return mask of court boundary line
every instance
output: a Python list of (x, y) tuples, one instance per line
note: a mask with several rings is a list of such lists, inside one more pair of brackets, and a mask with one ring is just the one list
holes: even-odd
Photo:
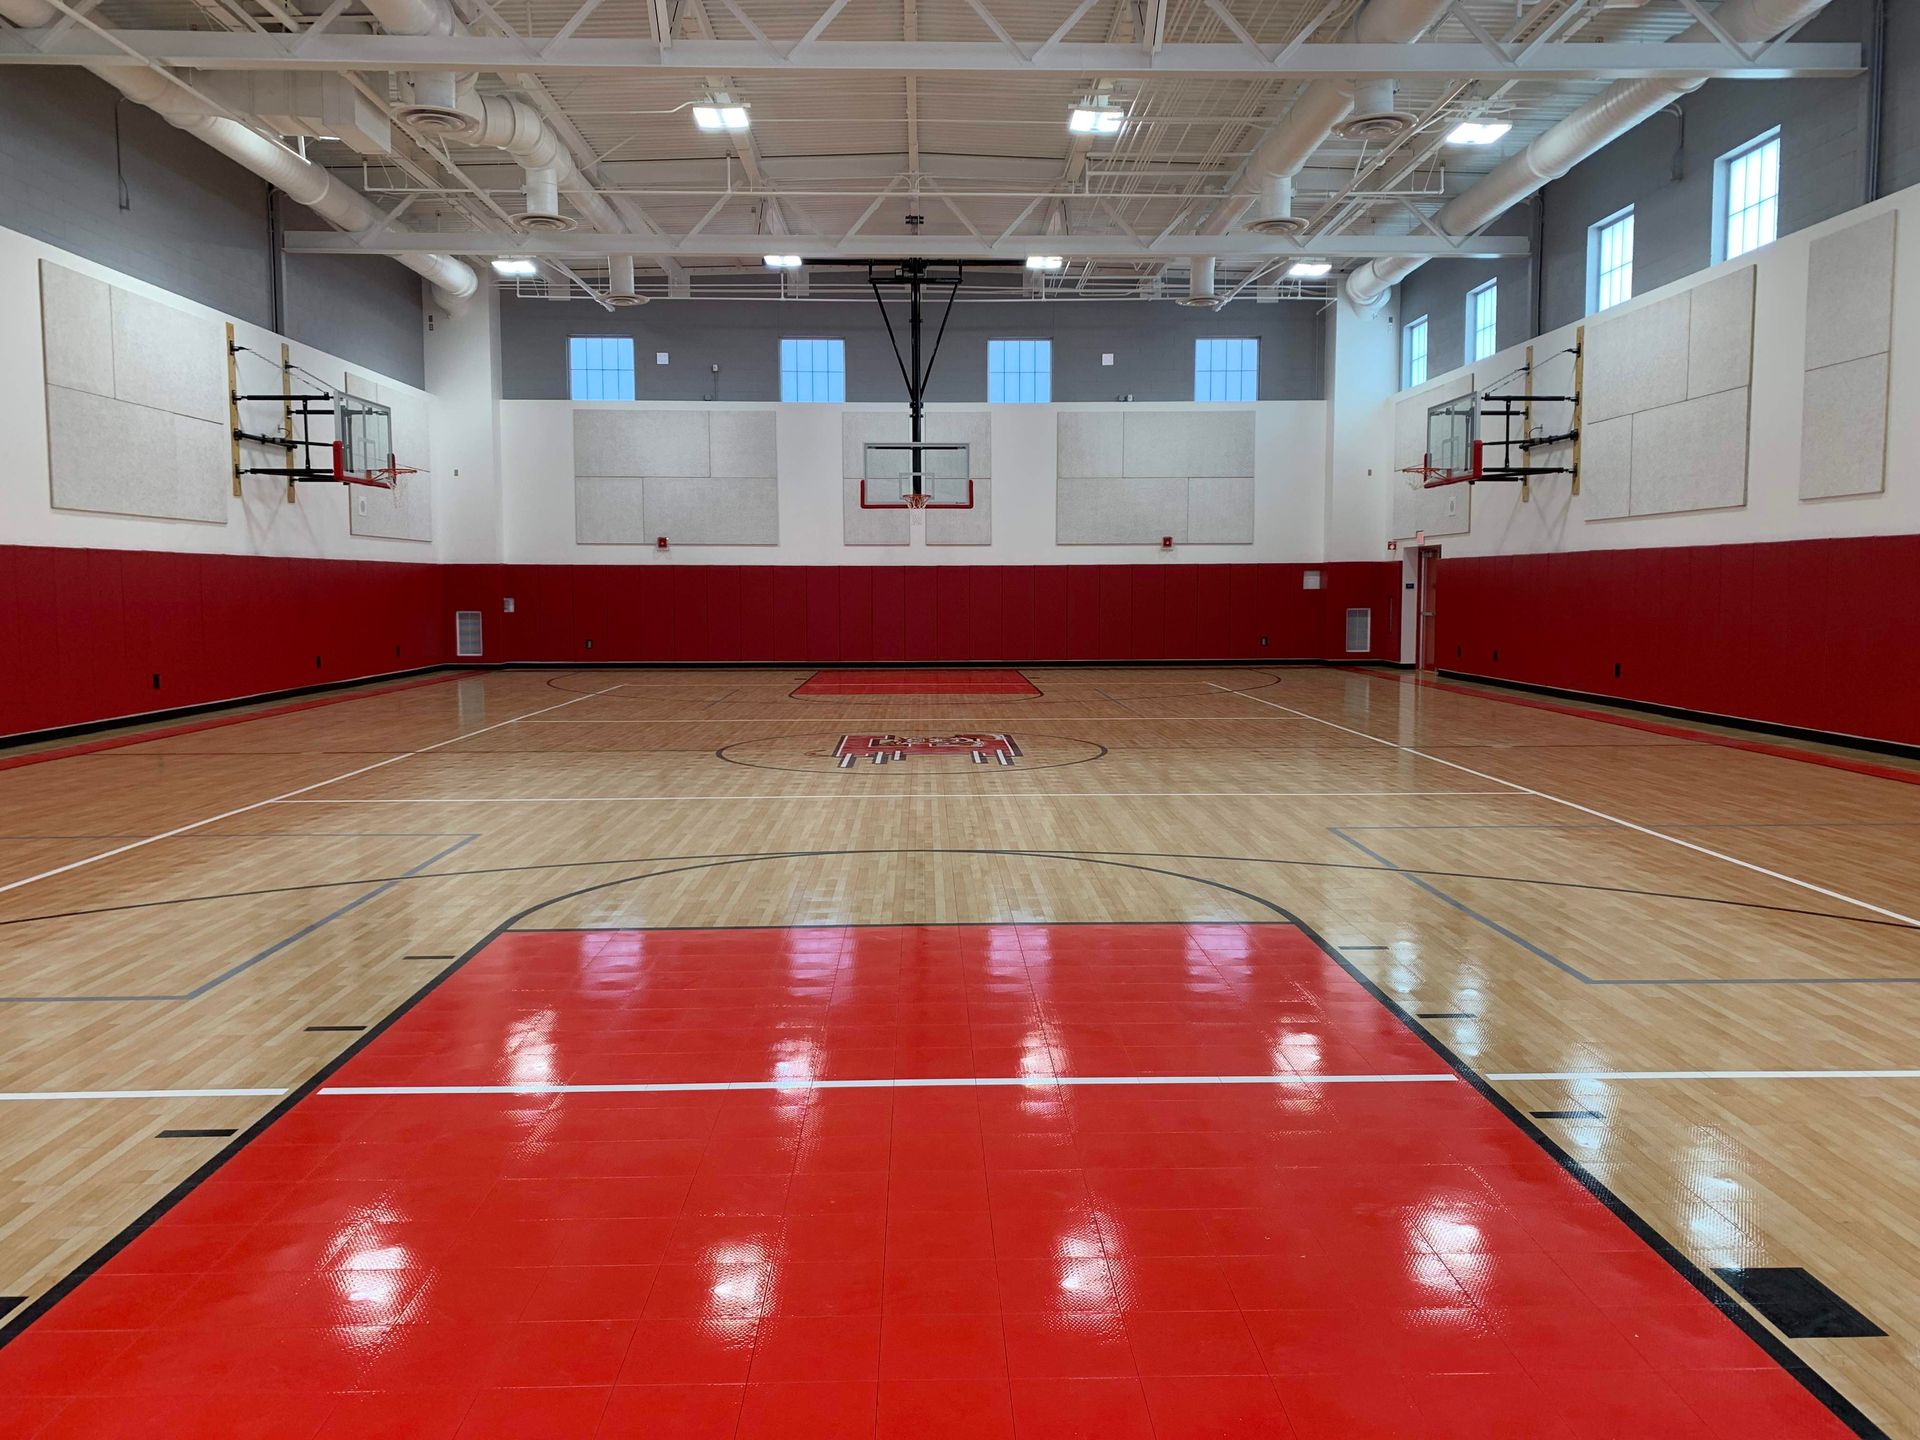
[(1713, 858), (1746, 870), (1873, 913), (1915, 929), (1920, 929), (1919, 919), (1781, 872), (1633, 822), (1572, 800), (1485, 772), (1382, 737), (1256, 696), (1246, 695), (1249, 699), (1427, 761), (1439, 764), (1533, 797), (1574, 810), (1671, 845)]
[[(66, 873), (269, 806), (442, 748), (466, 738), (517, 723), (528, 716), (517, 716), (485, 727), (395, 755), (349, 771), (211, 816), (25, 877), (0, 884), (1, 895)], [(584, 695), (528, 713), (538, 714), (577, 703), (593, 696)]]
[[(1238, 886), (1163, 868), (1045, 852), (1044, 857), (1160, 874), (1231, 894), (1278, 917), (1277, 923), (1291, 924), (1455, 1073), (1538, 1145), (1546, 1155), (1626, 1226), (1813, 1397), (1863, 1440), (1892, 1439), (1826, 1377), (1803, 1361), (1742, 1303), (1728, 1304), (1726, 1291), (1475, 1071), (1435, 1034), (1419, 1025), (1313, 927), (1276, 902)], [(537, 902), (505, 918), (197, 1168), (138, 1217), (38, 1297), (0, 1322), (0, 1347), (4, 1347), (164, 1215), (254, 1139), (346, 1065), (516, 923), (552, 905), (619, 884), (768, 858), (755, 856), (600, 882)], [(1035, 853), (985, 848), (970, 853), (1018, 857)], [(824, 850), (803, 853), (825, 857), (839, 852)], [(1099, 922), (1063, 922), (1062, 928)], [(1260, 922), (1222, 921), (1228, 925)]]

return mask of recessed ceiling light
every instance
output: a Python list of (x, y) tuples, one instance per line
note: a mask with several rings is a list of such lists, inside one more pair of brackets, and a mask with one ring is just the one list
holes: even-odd
[(1056, 255), (1029, 255), (1026, 260), (1026, 268), (1033, 271), (1058, 271), (1064, 267), (1064, 258)]
[(1454, 127), (1447, 135), (1446, 140), (1448, 144), (1482, 146), (1494, 144), (1504, 137), (1513, 127), (1507, 122), (1462, 122)]
[(523, 258), (498, 258), (491, 261), (493, 269), (499, 274), (509, 276), (530, 276), (537, 273), (537, 266), (532, 260)]
[(801, 257), (794, 255), (767, 254), (763, 258), (765, 265), (772, 268), (788, 269), (799, 268), (802, 263)]
[(696, 128), (704, 132), (745, 131), (750, 127), (746, 108), (738, 105), (697, 105), (692, 108)]
[(1319, 278), (1328, 275), (1333, 268), (1331, 262), (1312, 260), (1299, 260), (1292, 263), (1287, 273), (1290, 278)]
[(1074, 107), (1070, 113), (1069, 128), (1071, 133), (1094, 135), (1112, 135), (1120, 133), (1126, 118), (1126, 110), (1121, 107), (1101, 105)]

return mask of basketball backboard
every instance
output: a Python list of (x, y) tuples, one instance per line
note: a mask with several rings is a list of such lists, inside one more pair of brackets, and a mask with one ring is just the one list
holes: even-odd
[(974, 498), (968, 444), (940, 442), (869, 442), (864, 446), (861, 508), (911, 508), (972, 509)]
[[(390, 408), (376, 401), (338, 391), (335, 396), (336, 430), (335, 465), (336, 479), (376, 484), (378, 472), (390, 472), (394, 466)], [(382, 483), (392, 483), (389, 474)]]

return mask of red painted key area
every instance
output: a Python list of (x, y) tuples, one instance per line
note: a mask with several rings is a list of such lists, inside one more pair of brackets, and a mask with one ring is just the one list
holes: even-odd
[[(1845, 1426), (1333, 959), (1294, 926), (1220, 924), (511, 933), (491, 943), (0, 1351), (1, 1434), (43, 1437), (623, 1437), (1196, 1440), (1200, 1437), (1587, 1439), (1841, 1437)], [(644, 1084), (680, 1089), (516, 1094), (490, 1088)], [(470, 1087), (468, 1093), (343, 1093), (396, 1087)]]
[(1009, 669), (972, 669), (950, 670), (906, 669), (902, 670), (837, 670), (816, 672), (791, 694), (802, 697), (872, 695), (1006, 695), (1033, 696), (1041, 693), (1020, 671)]

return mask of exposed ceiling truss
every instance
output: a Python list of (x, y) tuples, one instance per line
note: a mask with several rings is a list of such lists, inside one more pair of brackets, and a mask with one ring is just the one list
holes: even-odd
[[(1615, 79), (1689, 76), (1746, 80), (1859, 74), (1861, 46), (1784, 35), (1759, 46), (1731, 39), (1703, 0), (1457, 0), (1417, 44), (1362, 44), (1350, 39), (1363, 0), (454, 0), (452, 34), (387, 34), (358, 0), (57, 0), (62, 19), (41, 29), (0, 29), (0, 64), (156, 67), (227, 114), (234, 71), (260, 77), (341, 76), (392, 128), (383, 152), (308, 129), (298, 145), (388, 210), (367, 232), (290, 233), (289, 251), (378, 254), (436, 251), (537, 260), (544, 294), (586, 296), (605, 289), (612, 256), (638, 258), (641, 294), (826, 297), (838, 281), (761, 267), (763, 253), (823, 260), (1062, 257), (1011, 292), (1050, 298), (1155, 297), (1191, 256), (1216, 259), (1222, 297), (1322, 299), (1331, 282), (1287, 273), (1304, 258), (1344, 267), (1377, 256), (1524, 256), (1525, 235), (1447, 236), (1431, 220), (1444, 201)], [(407, 124), (408, 77), (452, 72), (483, 94), (514, 94), (538, 107), (623, 228), (593, 224), (569, 201), (573, 230), (516, 228), (527, 178), (505, 152), (456, 144)], [(1253, 234), (1238, 221), (1255, 196), (1247, 161), (1309, 81), (1392, 78), (1409, 125), (1387, 138), (1329, 138), (1295, 179), (1301, 235)], [(745, 107), (750, 129), (699, 133), (689, 108), (716, 103)], [(1501, 143), (1476, 149), (1445, 143), (1461, 120), (1496, 120), (1512, 127)], [(1069, 133), (1068, 111), (1095, 104), (1125, 112), (1117, 134)]]

